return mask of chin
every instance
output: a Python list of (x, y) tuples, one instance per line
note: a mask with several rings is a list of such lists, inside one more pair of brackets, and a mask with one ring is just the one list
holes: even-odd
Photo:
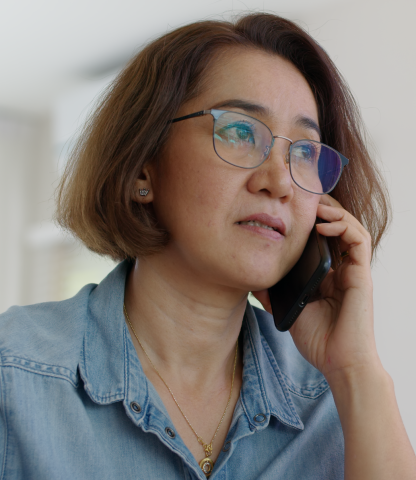
[(253, 269), (249, 272), (245, 271), (244, 274), (239, 275), (237, 281), (241, 282), (242, 279), (244, 279), (244, 287), (242, 284), (243, 289), (249, 291), (258, 291), (266, 289), (277, 283), (286, 273), (281, 272), (280, 270), (271, 269), (269, 264), (267, 268), (261, 269), (257, 268)]
[[(249, 291), (258, 291), (269, 288), (274, 285), (284, 277), (294, 266), (297, 260), (297, 256), (290, 255), (292, 257), (289, 263), (287, 258), (289, 255), (286, 255), (277, 262), (275, 257), (272, 259), (268, 257), (253, 257), (253, 259), (250, 263), (246, 262), (244, 266), (244, 274), (242, 271), (238, 278), (240, 279), (244, 278), (249, 286)], [(284, 257), (286, 257), (286, 261), (282, 261)]]

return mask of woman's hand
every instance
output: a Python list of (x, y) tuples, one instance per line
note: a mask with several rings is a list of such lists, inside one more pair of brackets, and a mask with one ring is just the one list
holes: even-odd
[[(297, 347), (305, 359), (321, 371), (328, 380), (340, 373), (354, 372), (364, 368), (380, 368), (381, 364), (376, 349), (373, 326), (372, 282), (370, 265), (371, 257), (371, 238), (365, 228), (334, 199), (328, 195), (324, 195), (318, 207), (317, 216), (328, 222), (316, 225), (319, 233), (328, 237), (340, 237), (342, 251), (348, 251), (349, 255), (344, 258), (341, 265), (335, 270), (331, 270), (321, 285), (320, 290), (322, 299), (307, 305), (302, 313), (291, 328), (290, 332)], [(264, 306), (271, 314), (270, 302), (267, 290), (252, 293)]]
[[(416, 479), (416, 458), (403, 424), (398, 407), (391, 378), (383, 368), (376, 350), (373, 325), (372, 283), (370, 266), (371, 254), (371, 239), (364, 227), (335, 200), (327, 195), (322, 198), (316, 215), (330, 223), (317, 224), (318, 232), (327, 237), (340, 237), (342, 251), (349, 252), (337, 269), (330, 271), (320, 288), (322, 299), (307, 305), (290, 330), (294, 341), (301, 354), (325, 376), (330, 386), (341, 422), (345, 444), (345, 479), (364, 480), (376, 478), (381, 480), (395, 478)], [(268, 290), (255, 293), (256, 297), (271, 314)]]

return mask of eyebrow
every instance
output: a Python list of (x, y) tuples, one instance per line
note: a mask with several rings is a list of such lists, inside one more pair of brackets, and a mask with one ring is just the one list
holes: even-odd
[(213, 106), (212, 109), (219, 109), (224, 107), (233, 108), (238, 108), (244, 110), (249, 113), (259, 114), (265, 116), (272, 116), (271, 111), (266, 107), (259, 104), (254, 104), (243, 100), (237, 99), (231, 99), (229, 100), (223, 101)]
[[(247, 112), (252, 114), (256, 114), (264, 116), (272, 117), (274, 116), (268, 107), (258, 104), (256, 104), (239, 99), (231, 99), (220, 102), (212, 107), (212, 109), (229, 108), (236, 108), (241, 109)], [(315, 121), (310, 118), (305, 116), (300, 115), (295, 118), (295, 125), (299, 127), (304, 128), (315, 131), (321, 139), (321, 131), (318, 125)]]
[(322, 138), (321, 135), (321, 131), (318, 125), (315, 121), (308, 117), (304, 116), (297, 116), (295, 120), (295, 124), (300, 127), (305, 128), (309, 130), (313, 130), (318, 134), (320, 139)]

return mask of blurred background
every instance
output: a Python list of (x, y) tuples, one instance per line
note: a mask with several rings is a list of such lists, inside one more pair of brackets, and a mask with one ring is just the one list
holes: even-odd
[(12, 305), (63, 299), (73, 295), (86, 283), (98, 282), (115, 266), (112, 261), (90, 253), (76, 241), (62, 233), (53, 223), (54, 202), (53, 195), (66, 161), (68, 150), (88, 114), (102, 91), (131, 57), (147, 42), (176, 27), (199, 19), (229, 19), (234, 15), (249, 11), (274, 12), (297, 22), (311, 34), (331, 56), (348, 82), (359, 105), (367, 127), (373, 151), (383, 171), (390, 190), (394, 213), (392, 225), (384, 240), (373, 268), (375, 291), (375, 329), (378, 348), (384, 366), (393, 378), (401, 412), (414, 448), (416, 449), (416, 411), (413, 404), (416, 393), (416, 331), (414, 307), (416, 259), (413, 249), (416, 238), (416, 204), (414, 187), (416, 175), (416, 148), (409, 145), (416, 134), (416, 57), (415, 0), (259, 0), (184, 0), (151, 2), (122, 0), (2, 0), (0, 11), (0, 313)]

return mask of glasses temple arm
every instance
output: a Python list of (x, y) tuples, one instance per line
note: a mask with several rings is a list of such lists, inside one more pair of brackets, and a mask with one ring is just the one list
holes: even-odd
[(210, 113), (212, 111), (208, 110), (204, 110), (192, 114), (180, 117), (169, 121), (169, 123), (173, 123), (191, 118), (192, 118), (205, 115)]

